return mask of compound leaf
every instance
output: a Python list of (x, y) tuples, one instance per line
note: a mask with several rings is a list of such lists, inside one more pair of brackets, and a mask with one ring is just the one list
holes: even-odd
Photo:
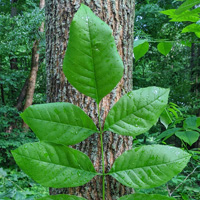
[(16, 162), (22, 170), (34, 180), (38, 183), (44, 186), (49, 187), (61, 188), (64, 187), (74, 187), (83, 185), (91, 180), (97, 174), (90, 160), (86, 155), (79, 151), (65, 146), (51, 143), (37, 142), (39, 143), (34, 143), (26, 144), (11, 152), (12, 153)]
[(112, 35), (112, 31), (109, 26), (96, 16), (94, 14), (90, 9), (90, 8), (82, 4), (80, 8), (74, 17), (70, 27), (70, 35), (67, 49), (63, 65), (63, 70), (65, 75), (70, 83), (77, 89), (84, 94), (93, 98), (98, 104), (102, 98), (108, 94), (117, 84), (121, 80), (123, 73), (123, 64), (121, 58), (118, 54), (114, 39)]
[(161, 185), (165, 183), (183, 170), (189, 160), (190, 156), (189, 154), (178, 148), (167, 146), (155, 145), (144, 146), (140, 147), (127, 151), (117, 158), (114, 163), (109, 173), (107, 173), (116, 179), (121, 183), (126, 186), (134, 188), (144, 189), (156, 187)]
[(26, 124), (27, 123), (41, 141), (51, 142), (59, 144), (69, 145), (73, 145), (82, 141), (94, 133), (98, 131), (91, 118), (84, 113), (80, 108), (72, 104), (63, 102), (61, 103), (54, 103), (35, 105), (28, 107), (21, 115)]
[(132, 195), (127, 195), (120, 198), (117, 200), (175, 200), (175, 198), (165, 196), (157, 194), (130, 194)]
[(43, 197), (36, 200), (87, 200), (84, 198), (71, 195), (67, 195), (61, 194), (59, 195), (54, 195)]
[(149, 87), (133, 91), (123, 96), (113, 107), (110, 111), (105, 121), (104, 130), (105, 131), (107, 130), (118, 134), (123, 135), (135, 136), (144, 133), (152, 127), (157, 121), (160, 115), (163, 111), (167, 104), (169, 91), (170, 90), (166, 89), (155, 87)]

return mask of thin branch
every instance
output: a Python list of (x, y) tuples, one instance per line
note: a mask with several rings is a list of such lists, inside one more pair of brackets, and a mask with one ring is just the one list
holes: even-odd
[(188, 174), (184, 180), (171, 192), (169, 196), (173, 196), (172, 195), (176, 189), (177, 190), (190, 176), (196, 171), (196, 169), (200, 167), (200, 165), (198, 165), (198, 166), (194, 168), (192, 172)]

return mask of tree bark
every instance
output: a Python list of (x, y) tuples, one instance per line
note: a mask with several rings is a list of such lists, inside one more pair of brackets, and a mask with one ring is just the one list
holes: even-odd
[[(27, 91), (25, 104), (24, 106), (24, 110), (31, 105), (32, 105), (34, 92), (35, 88), (36, 81), (38, 68), (39, 66), (39, 52), (38, 54), (39, 48), (39, 40), (35, 40), (33, 44), (32, 53), (32, 58), (31, 69), (30, 76), (29, 78)], [(45, 0), (40, 0), (40, 9), (43, 9), (45, 5)], [(44, 30), (44, 22), (43, 21), (40, 27), (39, 30), (41, 32), (45, 31)], [(24, 123), (23, 124), (23, 128), (27, 129), (28, 127), (28, 125)]]
[(28, 86), (29, 78), (27, 78), (22, 89), (21, 90), (21, 91), (17, 99), (17, 102), (15, 106), (19, 112), (20, 111), (23, 109), (23, 102), (26, 96)]
[[(101, 101), (100, 105), (102, 122), (104, 122), (106, 116), (111, 107), (117, 102), (122, 95), (132, 89), (133, 42), (134, 8), (135, 5), (134, 0), (118, 0), (114, 1), (110, 0), (87, 0), (83, 1), (77, 0), (70, 1), (66, 0), (55, 0), (46, 2), (46, 52), (47, 74), (47, 102), (70, 102), (82, 108), (94, 121), (98, 126), (97, 113), (97, 105), (91, 98), (87, 97), (80, 93), (68, 83), (62, 71), (62, 66), (69, 35), (69, 27), (74, 14), (78, 9), (81, 3), (83, 3), (91, 8), (97, 16), (98, 16), (112, 28), (117, 47), (124, 63), (124, 75), (117, 87)], [(132, 137), (121, 136), (109, 132), (105, 132), (103, 136), (105, 164), (105, 169), (107, 173), (109, 171), (115, 159), (125, 151), (132, 148)], [(98, 200), (102, 199), (102, 177), (97, 176), (84, 186), (75, 188), (68, 188), (60, 189), (50, 188), (50, 194), (61, 194), (59, 193), (71, 194), (84, 197), (89, 200)], [(102, 172), (101, 159), (100, 135), (95, 134), (73, 147), (83, 152), (89, 156), (94, 165), (96, 170)], [(108, 175), (106, 178), (106, 200), (117, 199), (121, 196), (132, 193), (133, 189), (125, 187)]]

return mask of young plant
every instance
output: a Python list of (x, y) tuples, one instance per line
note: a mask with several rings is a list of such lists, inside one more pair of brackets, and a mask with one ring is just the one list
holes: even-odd
[[(11, 152), (21, 169), (37, 182), (44, 186), (57, 188), (81, 186), (90, 181), (93, 177), (98, 175), (102, 176), (103, 182), (102, 188), (103, 194), (101, 194), (105, 200), (105, 176), (112, 176), (122, 184), (128, 187), (137, 188), (150, 188), (158, 186), (165, 183), (180, 172), (186, 165), (191, 155), (179, 149), (174, 147), (158, 145), (146, 146), (142, 146), (125, 152), (117, 158), (109, 172), (105, 173), (104, 165), (103, 138), (103, 134), (106, 130), (120, 135), (135, 136), (143, 133), (150, 129), (157, 121), (167, 104), (169, 90), (155, 87), (150, 87), (130, 92), (122, 97), (112, 108), (107, 116), (103, 129), (98, 130), (91, 119), (78, 107), (69, 103), (53, 103), (30, 106), (20, 115), (36, 134), (40, 141), (36, 143), (26, 144)], [(99, 127), (101, 127), (100, 121), (99, 106), (100, 101), (115, 87), (122, 77), (123, 73), (123, 63), (117, 51), (111, 29), (102, 21), (86, 6), (82, 4), (79, 10), (75, 15), (70, 27), (70, 36), (63, 67), (63, 71), (71, 84), (82, 93), (92, 98), (96, 101), (98, 107)], [(102, 159), (103, 173), (96, 172), (93, 165), (88, 156), (77, 150), (68, 147), (68, 145), (74, 145), (84, 140), (94, 133), (100, 134), (101, 139)], [(174, 199), (158, 195), (133, 194), (127, 196), (121, 197), (120, 200), (131, 199), (155, 199)], [(67, 195), (56, 195), (42, 198), (39, 200), (67, 200), (72, 199), (76, 200), (84, 198)]]

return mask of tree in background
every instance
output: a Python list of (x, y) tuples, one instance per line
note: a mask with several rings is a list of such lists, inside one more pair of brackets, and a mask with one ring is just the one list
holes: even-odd
[[(46, 4), (46, 37), (47, 47), (46, 51), (47, 79), (47, 102), (59, 102), (63, 101), (72, 103), (80, 107), (93, 119), (97, 120), (97, 106), (94, 101), (75, 90), (67, 81), (62, 71), (62, 66), (69, 34), (69, 26), (74, 14), (78, 9), (80, 5), (80, 1), (74, 1), (72, 2), (66, 0), (61, 2), (57, 1), (48, 1)], [(119, 1), (81, 1), (90, 7), (95, 13), (98, 16), (109, 25), (111, 26), (118, 50), (124, 63), (125, 69), (123, 78), (115, 89), (108, 95), (104, 98), (100, 104), (102, 122), (104, 122), (106, 116), (109, 110), (124, 92), (130, 91), (132, 88), (132, 61), (133, 39), (134, 7), (134, 1)], [(132, 139), (128, 137), (116, 136), (118, 135), (108, 134), (104, 134), (104, 139), (103, 137), (105, 155), (106, 171), (108, 171), (112, 165), (116, 157), (126, 150), (132, 148)], [(101, 177), (96, 177), (84, 187), (64, 189), (50, 189), (50, 194), (66, 193), (84, 197), (88, 199), (101, 199)], [(100, 139), (99, 135), (95, 134), (94, 135), (74, 147), (82, 151), (88, 155), (94, 164), (96, 170), (102, 169), (101, 162), (101, 154)], [(110, 177), (106, 179), (106, 199), (115, 199), (119, 196), (131, 193), (132, 189), (122, 186)], [(98, 146), (94, 145), (98, 140)], [(96, 120), (95, 124), (99, 124)]]

